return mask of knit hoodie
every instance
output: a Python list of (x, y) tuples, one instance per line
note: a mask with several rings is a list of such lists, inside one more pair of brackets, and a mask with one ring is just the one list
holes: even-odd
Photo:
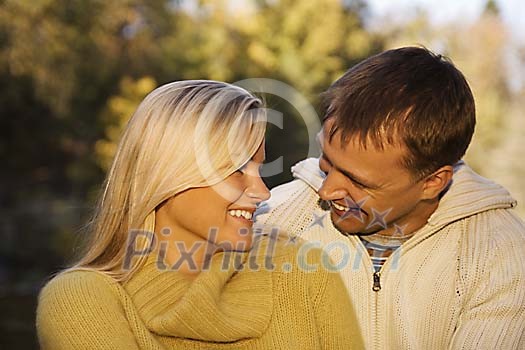
[(273, 189), (271, 199), (259, 210), (258, 222), (277, 226), (323, 247), (331, 256), (345, 283), (354, 305), (367, 349), (525, 349), (525, 226), (512, 209), (517, 203), (503, 187), (474, 173), (465, 163), (460, 162), (455, 166), (452, 184), (441, 199), (438, 207), (421, 229), (389, 257), (379, 272), (375, 274), (371, 260), (361, 241), (356, 235), (344, 236), (333, 226), (329, 214), (319, 207), (317, 191), (323, 182), (324, 174), (319, 170), (318, 159), (307, 159), (291, 169), (296, 180)]

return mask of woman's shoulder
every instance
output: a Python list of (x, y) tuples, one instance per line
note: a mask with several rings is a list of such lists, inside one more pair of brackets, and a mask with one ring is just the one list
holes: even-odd
[(113, 279), (105, 273), (88, 269), (73, 269), (71, 270), (66, 270), (59, 273), (49, 280), (42, 290), (40, 295), (55, 294), (67, 294), (89, 292), (90, 290), (113, 289), (118, 282)]
[(42, 349), (113, 349), (118, 348), (137, 349), (136, 341), (129, 325), (130, 306), (123, 288), (120, 283), (105, 273), (91, 270), (82, 270), (78, 269), (61, 272), (50, 280), (41, 291), (36, 313), (36, 327), (40, 344)]
[(314, 275), (319, 278), (325, 278), (326, 274), (333, 271), (329, 256), (314, 242), (307, 241), (299, 237), (282, 233), (277, 236), (266, 235), (258, 237), (257, 248), (256, 254), (263, 257), (266, 261), (272, 262), (277, 272), (292, 272), (292, 271)]
[(87, 309), (91, 308), (96, 305), (98, 309), (101, 304), (114, 304), (119, 303), (119, 283), (104, 273), (92, 270), (78, 270), (69, 270), (61, 272), (52, 278), (42, 289), (40, 293), (39, 298), (37, 313), (41, 314), (54, 313), (69, 310), (69, 311)]

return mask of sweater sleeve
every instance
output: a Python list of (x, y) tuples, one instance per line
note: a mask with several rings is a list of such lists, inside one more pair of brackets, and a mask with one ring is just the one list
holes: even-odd
[(314, 294), (314, 312), (320, 335), (320, 342), (323, 349), (363, 349), (364, 345), (355, 312), (348, 296), (348, 293), (338, 272), (331, 272), (322, 267), (324, 265), (322, 259), (326, 260), (329, 256), (324, 256), (319, 263), (320, 277), (311, 288)]
[(450, 349), (525, 349), (525, 255), (525, 238), (523, 232), (515, 232), (511, 233), (507, 232), (498, 232), (484, 249), (487, 253), (485, 262), (480, 261), (476, 270), (469, 278), (468, 288), (472, 289), (471, 293), (467, 293), (467, 298), (451, 343)]
[(107, 278), (99, 273), (90, 271), (75, 271), (61, 274), (50, 281), (43, 289), (40, 294), (37, 310), (36, 325), (41, 349), (67, 350), (116, 349), (139, 349), (115, 288)]

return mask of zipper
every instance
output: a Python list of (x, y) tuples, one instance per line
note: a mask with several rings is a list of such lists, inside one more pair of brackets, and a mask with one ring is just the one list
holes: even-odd
[(380, 272), (374, 272), (373, 275), (373, 285), (372, 290), (375, 292), (377, 292), (381, 290), (380, 278), (381, 274)]
[[(371, 339), (372, 349), (383, 349), (382, 343), (380, 326), (379, 322), (380, 316), (380, 311), (382, 308), (382, 304), (380, 298), (380, 292), (382, 288), (381, 283), (381, 276), (382, 272), (388, 272), (388, 269), (392, 263), (392, 255), (387, 258), (379, 271), (375, 271), (370, 257), (364, 245), (358, 237), (351, 237), (354, 242), (356, 249), (361, 249), (365, 253), (361, 258), (361, 262), (367, 265), (372, 274), (373, 279), (372, 288), (373, 294), (374, 296), (372, 300), (374, 304), (373, 305), (372, 317), (373, 331), (371, 332), (372, 340)], [(423, 239), (431, 236), (435, 231), (433, 230), (429, 233), (427, 232), (424, 237), (402, 247), (402, 251), (397, 252), (393, 252), (393, 254), (400, 254), (395, 259), (400, 259), (402, 254), (406, 254), (406, 252), (419, 244)]]
[(371, 345), (374, 350), (382, 349), (381, 344), (381, 332), (379, 328), (379, 312), (380, 308), (379, 304), (380, 302), (379, 298), (380, 296), (379, 292), (381, 288), (380, 278), (382, 267), (380, 271), (376, 272), (369, 254), (367, 250), (364, 245), (359, 238), (354, 238), (356, 243), (356, 247), (360, 247), (357, 249), (362, 249), (363, 255), (361, 259), (361, 263), (368, 265), (368, 270), (373, 273), (373, 280), (372, 289), (375, 293), (371, 294), (373, 304), (372, 309), (372, 319), (373, 329), (371, 332), (372, 341), (371, 339)]

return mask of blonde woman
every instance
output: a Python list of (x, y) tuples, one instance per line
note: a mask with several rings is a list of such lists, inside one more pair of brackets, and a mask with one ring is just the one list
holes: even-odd
[(161, 86), (146, 97), (129, 121), (119, 145), (94, 217), (90, 225), (90, 238), (86, 250), (75, 265), (54, 277), (41, 292), (37, 313), (37, 327), (41, 348), (46, 349), (345, 349), (362, 347), (352, 308), (338, 274), (325, 270), (320, 251), (308, 250), (263, 237), (255, 242), (252, 232), (252, 216), (257, 205), (270, 195), (259, 175), (259, 168), (264, 159), (265, 116), (261, 101), (239, 87), (215, 81), (180, 81)]

